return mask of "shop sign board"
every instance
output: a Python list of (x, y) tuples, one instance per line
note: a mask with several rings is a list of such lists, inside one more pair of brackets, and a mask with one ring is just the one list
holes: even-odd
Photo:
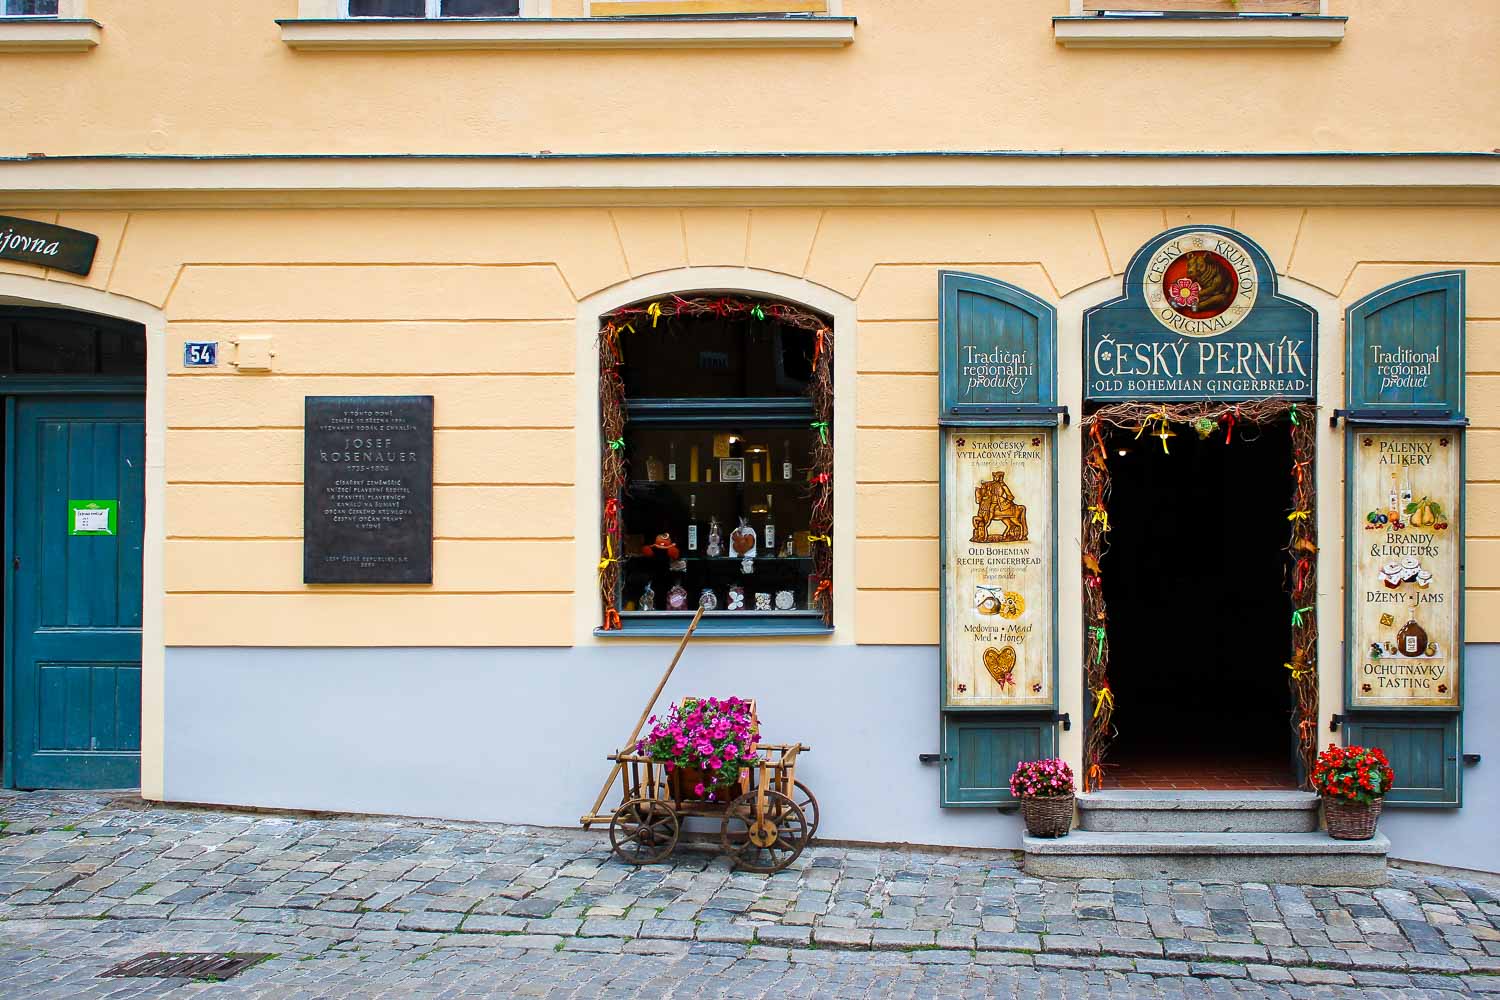
[(1464, 271), (1434, 272), (1395, 283), (1359, 301), (1349, 309), (1347, 332), (1348, 409), (1352, 414), (1373, 413), (1384, 419), (1455, 418), (1463, 412), (1464, 362)]
[(942, 506), (943, 529), (942, 604), (945, 708), (1047, 708), (1055, 705), (1055, 562), (1054, 429), (954, 427), (943, 431)]
[(0, 216), (0, 259), (8, 259), (47, 267), (79, 275), (86, 275), (90, 272), (97, 249), (98, 238), (95, 234), (26, 219)]
[(306, 397), (304, 440), (304, 583), (432, 583), (433, 396), (426, 396)]
[(1357, 427), (1351, 432), (1349, 464), (1351, 507), (1349, 522), (1350, 572), (1349, 707), (1355, 709), (1456, 709), (1461, 705), (1462, 603), (1462, 431), (1452, 427), (1416, 428)]
[(941, 384), (942, 402), (940, 417), (943, 423), (1035, 423), (1038, 414), (1055, 405), (1055, 311), (1049, 303), (1019, 288), (981, 275), (944, 271), (940, 273)]
[(1312, 399), (1316, 388), (1316, 313), (1310, 306), (1278, 294), (1274, 269), (1264, 251), (1246, 236), (1221, 226), (1186, 226), (1162, 233), (1140, 248), (1127, 267), (1123, 295), (1085, 312), (1085, 396), (1091, 400), (1247, 400), (1267, 398)]

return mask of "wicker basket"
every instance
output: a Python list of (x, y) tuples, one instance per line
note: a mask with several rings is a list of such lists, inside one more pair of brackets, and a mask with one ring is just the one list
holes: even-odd
[(1027, 831), (1033, 837), (1055, 838), (1067, 835), (1072, 824), (1075, 799), (1073, 793), (1065, 796), (1023, 796), (1021, 800), (1021, 811)]
[(1342, 840), (1370, 840), (1373, 836), (1383, 803), (1383, 798), (1376, 798), (1369, 804), (1358, 803), (1325, 795), (1323, 799), (1324, 813), (1328, 832), (1331, 837)]

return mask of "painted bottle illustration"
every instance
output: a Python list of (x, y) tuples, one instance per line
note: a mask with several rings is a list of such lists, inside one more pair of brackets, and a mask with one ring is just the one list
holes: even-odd
[(1400, 509), (1404, 515), (1409, 505), (1412, 503), (1413, 497), (1409, 479), (1409, 472), (1403, 468), (1401, 483), (1400, 501), (1401, 505)]
[(1388, 515), (1390, 527), (1394, 528), (1401, 519), (1401, 512), (1402, 508), (1398, 506), (1398, 490), (1396, 473), (1392, 471), (1390, 489), (1388, 497)]

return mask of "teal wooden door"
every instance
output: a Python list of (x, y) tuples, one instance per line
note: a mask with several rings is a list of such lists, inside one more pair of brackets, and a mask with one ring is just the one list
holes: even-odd
[[(14, 403), (9, 471), (11, 528), (10, 675), (13, 783), (18, 788), (132, 788), (139, 783), (143, 512), (144, 500), (144, 401), (138, 397), (21, 397)], [(69, 501), (118, 501), (112, 533), (76, 534)], [(97, 515), (80, 526), (98, 528)]]

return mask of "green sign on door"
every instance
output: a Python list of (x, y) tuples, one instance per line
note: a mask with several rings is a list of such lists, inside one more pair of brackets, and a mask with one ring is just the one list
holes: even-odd
[(68, 500), (68, 527), (70, 536), (79, 535), (113, 536), (117, 533), (118, 515), (118, 500)]

